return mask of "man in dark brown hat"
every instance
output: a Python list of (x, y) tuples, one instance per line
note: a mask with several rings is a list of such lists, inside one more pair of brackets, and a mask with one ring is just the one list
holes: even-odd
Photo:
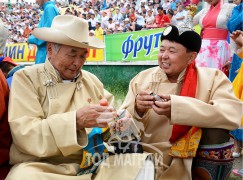
[[(201, 45), (201, 37), (194, 31), (185, 27), (178, 28), (174, 26), (169, 26), (162, 32), (161, 39), (161, 44), (158, 50), (158, 62), (159, 66), (151, 68), (141, 72), (131, 80), (126, 98), (121, 108), (127, 109), (137, 121), (144, 124), (144, 129), (141, 138), (144, 145), (144, 150), (155, 154), (155, 156), (162, 152), (163, 163), (156, 166), (156, 179), (175, 179), (186, 180), (200, 176), (206, 179), (218, 179), (226, 179), (230, 172), (233, 164), (232, 152), (234, 144), (229, 135), (229, 130), (235, 129), (239, 126), (242, 115), (243, 107), (242, 103), (234, 96), (231, 83), (221, 71), (214, 69), (195, 67), (195, 60), (200, 49)], [(220, 171), (223, 167), (224, 171)]]

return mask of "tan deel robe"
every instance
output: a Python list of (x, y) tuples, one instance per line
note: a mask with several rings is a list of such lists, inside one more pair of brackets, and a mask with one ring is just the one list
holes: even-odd
[[(141, 135), (141, 141), (146, 144), (144, 148), (147, 152), (163, 153), (163, 165), (157, 168), (157, 179), (176, 180), (174, 179), (186, 180), (191, 179), (191, 172), (192, 158), (186, 159), (173, 158), (167, 154), (172, 144), (169, 141), (172, 131), (172, 125), (174, 124), (194, 126), (205, 128), (220, 128), (229, 130), (233, 130), (239, 127), (241, 116), (242, 118), (243, 107), (242, 103), (234, 96), (231, 83), (221, 71), (215, 69), (197, 68), (198, 72), (198, 80), (196, 97), (194, 98), (178, 96), (181, 88), (185, 71), (182, 72), (179, 77), (177, 83), (170, 83), (164, 71), (158, 67), (154, 67), (141, 72), (131, 80), (129, 87), (128, 93), (121, 108), (124, 108), (128, 110), (138, 122), (138, 127), (145, 132)], [(169, 119), (165, 116), (156, 114), (151, 108), (142, 118), (138, 116), (134, 109), (135, 105), (135, 98), (140, 90), (145, 90), (148, 89), (158, 94), (171, 94), (171, 119)]]
[[(75, 82), (63, 83), (60, 77), (48, 60), (43, 64), (35, 65), (16, 72), (13, 80), (10, 98), (9, 113), (9, 120), (11, 131), (13, 138), (13, 142), (10, 153), (10, 164), (15, 165), (11, 170), (7, 179), (19, 180), (58, 179), (83, 179), (87, 180), (91, 179), (91, 175), (77, 176), (76, 177), (82, 157), (82, 150), (87, 144), (87, 134), (92, 129), (87, 129), (80, 131), (76, 131), (76, 110), (85, 106), (89, 105), (89, 102), (93, 104), (99, 104), (99, 100), (105, 96), (112, 105), (113, 100), (113, 96), (104, 89), (103, 84), (99, 81), (97, 77), (86, 71), (82, 70), (81, 74)], [(130, 177), (136, 177), (140, 167), (128, 167), (127, 171), (131, 173)], [(102, 167), (98, 170), (102, 174), (97, 175), (98, 179), (106, 179), (106, 174), (102, 172)], [(113, 175), (120, 177), (119, 168), (113, 168), (114, 172)], [(143, 161), (146, 157), (141, 156), (139, 160)]]

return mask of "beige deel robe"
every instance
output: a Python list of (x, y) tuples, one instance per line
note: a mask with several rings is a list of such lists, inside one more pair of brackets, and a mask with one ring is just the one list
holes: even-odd
[[(87, 129), (80, 131), (76, 131), (76, 110), (82, 107), (89, 105), (89, 102), (93, 104), (99, 104), (99, 100), (105, 96), (111, 104), (113, 100), (113, 96), (103, 89), (103, 85), (97, 77), (86, 71), (82, 70), (81, 74), (75, 82), (63, 83), (60, 77), (48, 60), (44, 64), (36, 65), (29, 67), (15, 73), (12, 85), (9, 109), (9, 121), (13, 138), (13, 142), (10, 154), (10, 164), (15, 165), (11, 170), (7, 179), (19, 180), (58, 179), (72, 179), (87, 180), (91, 179), (91, 175), (75, 176), (78, 172), (80, 163), (82, 158), (82, 150), (87, 144), (87, 134), (92, 129)], [(110, 171), (104, 168), (99, 169), (100, 174), (97, 175), (98, 179), (106, 179), (106, 177), (111, 175), (119, 177), (126, 172), (131, 177), (127, 179), (133, 179), (139, 171), (139, 167), (129, 167), (123, 168), (112, 167)], [(102, 169), (108, 172), (103, 174)], [(144, 160), (145, 156), (141, 158)]]
[[(234, 96), (231, 83), (221, 71), (215, 69), (201, 68), (197, 68), (198, 72), (198, 80), (196, 97), (194, 98), (178, 96), (182, 83), (183, 78), (185, 71), (182, 72), (179, 77), (177, 83), (170, 83), (164, 71), (158, 67), (154, 67), (141, 72), (131, 80), (129, 87), (128, 93), (121, 108), (127, 109), (139, 123), (138, 122), (138, 127), (145, 132), (141, 137), (141, 141), (145, 144), (143, 149), (149, 152), (162, 153), (163, 155), (163, 165), (157, 168), (157, 179), (174, 180), (186, 180), (191, 179), (191, 172), (192, 158), (186, 159), (173, 158), (167, 154), (172, 144), (169, 141), (172, 131), (172, 124), (186, 125), (207, 128), (219, 128), (233, 130), (239, 127), (241, 116), (242, 118), (243, 107), (241, 102)], [(151, 90), (157, 94), (171, 94), (171, 118), (169, 119), (165, 116), (156, 114), (152, 109), (147, 111), (147, 112), (141, 119), (134, 110), (135, 104), (135, 97), (139, 92), (141, 90), (145, 90), (147, 89)]]

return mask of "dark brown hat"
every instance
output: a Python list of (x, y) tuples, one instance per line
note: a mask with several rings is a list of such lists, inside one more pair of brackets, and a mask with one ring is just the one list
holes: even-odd
[(200, 35), (191, 29), (187, 27), (178, 27), (178, 28), (175, 26), (169, 26), (165, 28), (161, 36), (161, 41), (166, 40), (176, 42), (182, 45), (188, 49), (189, 49), (198, 53), (200, 50), (202, 41)]

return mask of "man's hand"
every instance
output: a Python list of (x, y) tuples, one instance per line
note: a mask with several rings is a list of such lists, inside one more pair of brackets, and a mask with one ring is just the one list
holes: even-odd
[(128, 111), (123, 109), (124, 110), (119, 111), (118, 114), (119, 115), (116, 121), (114, 121), (109, 124), (112, 134), (114, 134), (118, 137), (123, 140), (127, 140), (131, 141), (134, 133), (133, 130), (134, 125), (132, 117)]
[(110, 127), (113, 132), (114, 133), (119, 132), (123, 132), (129, 129), (130, 127), (130, 123), (131, 125), (132, 118), (124, 117), (120, 119), (111, 123), (110, 122)]
[(154, 103), (154, 97), (150, 95), (148, 91), (145, 91), (143, 90), (139, 92), (136, 97), (135, 102), (135, 109), (139, 116), (142, 117), (147, 110), (152, 108), (152, 106)]
[(113, 108), (109, 106), (91, 105), (84, 107), (77, 110), (76, 115), (76, 125), (77, 129), (90, 128), (95, 127), (99, 127), (103, 128), (108, 126), (108, 122), (110, 122), (114, 120), (117, 116), (117, 114)]
[(152, 106), (153, 110), (159, 115), (164, 115), (168, 117), (169, 119), (171, 116), (171, 106), (170, 95), (159, 95), (161, 99), (165, 100), (163, 101), (155, 101), (153, 105)]

